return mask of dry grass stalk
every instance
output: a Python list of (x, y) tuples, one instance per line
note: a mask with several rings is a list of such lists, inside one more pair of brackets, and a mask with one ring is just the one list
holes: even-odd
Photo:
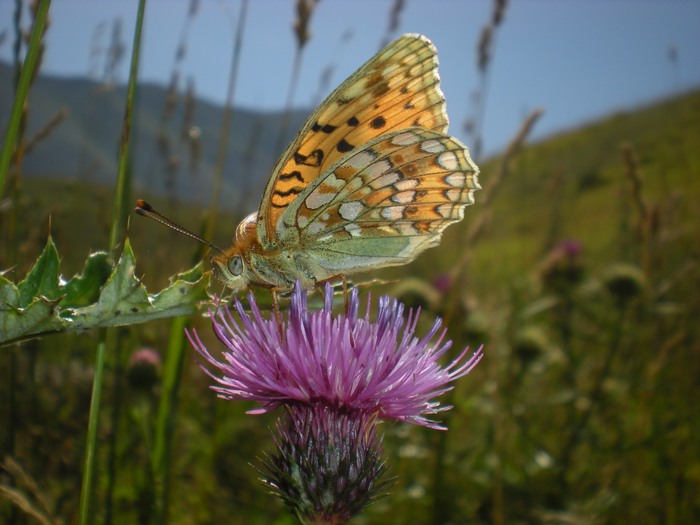
[[(522, 123), (520, 128), (508, 145), (502, 157), (497, 171), (489, 176), (489, 185), (478, 194), (482, 209), (484, 206), (488, 207), (496, 195), (506, 177), (510, 174), (514, 162), (524, 143), (535, 124), (545, 111), (541, 107), (531, 111)], [(471, 237), (468, 239), (473, 242), (474, 238)]]
[(8, 456), (2, 465), (2, 469), (12, 476), (15, 481), (15, 486), (11, 486), (7, 484), (0, 484), (0, 495), (22, 510), (27, 515), (32, 517), (42, 525), (59, 525), (63, 522), (52, 517), (48, 509), (45, 499), (40, 490), (35, 480), (23, 469), (21, 465), (12, 458)]
[(68, 109), (62, 108), (51, 117), (27, 142), (24, 149), (24, 155), (29, 154), (38, 143), (49, 136), (57, 126), (67, 118), (69, 113)]
[(642, 221), (645, 221), (649, 214), (649, 207), (641, 195), (642, 181), (638, 171), (638, 161), (631, 144), (623, 144), (621, 151), (625, 168), (625, 174), (630, 181), (631, 185), (632, 195), (633, 200), (640, 214)]
[(389, 21), (386, 33), (380, 48), (385, 47), (392, 40), (394, 35), (398, 30), (400, 26), (400, 17), (406, 5), (405, 0), (394, 0), (389, 13)]
[(297, 49), (302, 49), (310, 38), (311, 34), (309, 28), (310, 20), (316, 6), (320, 0), (298, 0), (296, 6), (297, 17), (293, 25), (295, 34), (297, 39)]
[(288, 132), (292, 106), (300, 74), (303, 54), (303, 50), (311, 35), (309, 28), (311, 17), (319, 0), (298, 0), (296, 5), (297, 17), (293, 24), (294, 33), (296, 37), (297, 43), (292, 72), (292, 77), (290, 81), (284, 113), (280, 125), (275, 149), (277, 153), (281, 153), (283, 148), (286, 136)]
[(508, 2), (508, 0), (494, 0), (494, 4), (492, 14), (492, 25), (495, 27), (499, 26), (502, 22), (505, 16), (505, 13)]
[(103, 84), (112, 85), (118, 83), (118, 73), (119, 67), (125, 55), (125, 45), (122, 38), (122, 24), (121, 19), (115, 19), (112, 26), (111, 40), (107, 50), (104, 74), (103, 79)]
[(491, 59), (491, 52), (493, 36), (493, 26), (488, 25), (484, 27), (483, 26), (477, 46), (477, 62), (478, 68), (482, 75), (486, 73), (489, 64)]
[[(526, 118), (518, 131), (509, 144), (501, 158), (498, 170), (489, 179), (489, 185), (478, 193), (478, 198), (480, 205), (480, 216), (472, 225), (467, 233), (465, 245), (472, 247), (480, 238), (490, 220), (491, 214), (491, 203), (501, 185), (511, 170), (516, 157), (537, 120), (543, 114), (544, 110), (535, 108)], [(467, 269), (471, 260), (472, 249), (464, 251), (461, 258), (449, 271), (449, 279), (451, 283), (457, 283), (464, 276), (468, 274)], [(443, 318), (448, 325), (456, 311), (460, 286), (451, 286)]]
[(204, 238), (212, 238), (215, 230), (217, 214), (224, 170), (226, 162), (228, 139), (234, 116), (233, 103), (241, 60), (244, 32), (247, 24), (248, 0), (243, 0), (240, 5), (237, 21), (233, 36), (233, 52), (231, 58), (227, 91), (217, 149), (217, 154), (212, 179), (212, 187), (211, 198), (207, 214), (204, 233)]
[(471, 138), (472, 156), (478, 161), (481, 155), (483, 144), (482, 131), (487, 97), (490, 65), (493, 59), (495, 34), (496, 30), (504, 20), (508, 0), (494, 0), (490, 21), (482, 29), (477, 45), (477, 68), (480, 74), (479, 85), (476, 91), (470, 94), (470, 103), (472, 107), (472, 114), (467, 116), (464, 121), (463, 128)]
[(630, 182), (631, 196), (634, 203), (638, 211), (639, 217), (636, 229), (640, 239), (640, 251), (641, 267), (648, 276), (651, 263), (651, 256), (650, 249), (652, 238), (659, 228), (659, 215), (656, 208), (645, 201), (642, 195), (642, 179), (638, 169), (638, 160), (631, 144), (624, 144), (621, 150), (624, 166), (625, 175)]
[(190, 132), (195, 120), (194, 118), (196, 106), (196, 95), (195, 82), (193, 78), (189, 78), (187, 84), (187, 88), (185, 93), (183, 115), (181, 126), (181, 138), (184, 140), (189, 140)]

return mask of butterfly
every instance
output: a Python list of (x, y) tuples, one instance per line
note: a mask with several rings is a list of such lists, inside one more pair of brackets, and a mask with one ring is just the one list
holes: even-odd
[(220, 252), (211, 257), (213, 274), (234, 292), (253, 285), (282, 292), (290, 291), (297, 280), (307, 290), (327, 280), (344, 279), (349, 274), (383, 267), (408, 263), (425, 250), (438, 244), (444, 228), (463, 219), (464, 208), (474, 202), (473, 193), (479, 188), (477, 167), (470, 157), (467, 147), (458, 140), (447, 135), (448, 121), (444, 96), (439, 86), (437, 51), (430, 40), (419, 34), (407, 34), (392, 42), (351, 75), (313, 112), (279, 160), (268, 182), (257, 212), (247, 217), (237, 226), (234, 245), (225, 252), (208, 243)]

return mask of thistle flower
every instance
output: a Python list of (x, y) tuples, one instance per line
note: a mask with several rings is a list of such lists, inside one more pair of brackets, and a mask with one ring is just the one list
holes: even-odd
[(384, 496), (391, 480), (380, 480), (388, 466), (382, 457), (381, 439), (376, 433), (374, 421), (321, 405), (311, 406), (296, 406), (277, 421), (275, 441), (277, 449), (273, 454), (265, 454), (261, 480), (304, 521), (327, 524), (343, 523), (357, 514), (370, 503)]
[(212, 387), (223, 399), (257, 400), (263, 406), (248, 413), (257, 414), (269, 411), (281, 405), (303, 404), (310, 405), (320, 404), (375, 415), (381, 419), (393, 419), (436, 429), (445, 428), (425, 417), (450, 409), (432, 400), (451, 389), (450, 383), (468, 373), (482, 357), (481, 348), (463, 363), (468, 347), (444, 369), (437, 361), (451, 347), (451, 341), (443, 342), (445, 331), (440, 331), (441, 320), (437, 320), (427, 335), (420, 339), (414, 336), (419, 315), (410, 310), (406, 322), (402, 304), (385, 296), (380, 298), (376, 321), (370, 321), (370, 299), (364, 317), (359, 316), (359, 299), (357, 289), (351, 291), (348, 304), (348, 313), (335, 316), (332, 311), (332, 287), (326, 285), (323, 309), (311, 312), (307, 309), (307, 294), (297, 287), (293, 293), (287, 318), (280, 322), (274, 317), (264, 319), (251, 293), (248, 298), (252, 314), (247, 314), (239, 301), (234, 302), (240, 324), (226, 307), (217, 309), (213, 323), (214, 332), (226, 348), (221, 361), (212, 356), (196, 333), (187, 334), (191, 344), (219, 375), (203, 366), (204, 371), (220, 385)]
[(162, 363), (162, 359), (160, 355), (156, 350), (146, 347), (135, 351), (130, 357), (127, 370), (127, 378), (130, 385), (135, 389), (146, 391), (150, 390), (157, 381)]
[(584, 266), (581, 260), (581, 256), (582, 248), (581, 244), (573, 240), (565, 240), (550, 250), (540, 265), (539, 273), (543, 283), (556, 291), (567, 291), (580, 282), (584, 274)]
[(622, 304), (642, 294), (647, 286), (647, 281), (644, 272), (639, 268), (633, 265), (625, 263), (616, 263), (607, 268), (603, 277), (603, 283), (611, 294)]
[(423, 338), (414, 336), (420, 313), (410, 310), (406, 319), (403, 304), (386, 297), (380, 297), (375, 321), (370, 320), (370, 298), (362, 317), (357, 289), (351, 290), (346, 314), (334, 314), (332, 310), (333, 289), (326, 285), (323, 309), (309, 312), (306, 293), (297, 286), (292, 295), (289, 311), (283, 318), (263, 317), (252, 295), (247, 296), (251, 312), (247, 313), (238, 299), (234, 302), (235, 317), (227, 307), (218, 308), (213, 317), (213, 331), (225, 347), (221, 359), (214, 358), (195, 331), (187, 334), (191, 343), (205, 361), (199, 365), (217, 384), (211, 388), (223, 399), (256, 400), (261, 406), (248, 413), (259, 414), (284, 405), (286, 412), (277, 425), (277, 454), (267, 456), (266, 469), (269, 475), (265, 480), (297, 514), (315, 523), (343, 523), (376, 497), (383, 486), (378, 479), (386, 468), (381, 456), (381, 440), (375, 433), (376, 422), (383, 419), (392, 419), (435, 429), (445, 429), (428, 417), (448, 409), (434, 399), (452, 388), (451, 383), (469, 372), (482, 357), (481, 348), (465, 361), (468, 348), (444, 368), (437, 361), (451, 346), (438, 319)]

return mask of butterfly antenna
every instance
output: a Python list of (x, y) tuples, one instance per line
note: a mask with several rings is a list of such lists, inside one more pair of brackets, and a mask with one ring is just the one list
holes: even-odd
[(214, 250), (223, 254), (224, 250), (209, 241), (189, 230), (179, 225), (166, 217), (156, 210), (144, 200), (138, 199), (134, 211), (139, 215), (147, 217), (178, 232), (196, 240)]

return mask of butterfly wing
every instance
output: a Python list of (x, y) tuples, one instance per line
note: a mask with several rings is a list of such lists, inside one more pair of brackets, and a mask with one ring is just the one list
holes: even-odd
[(384, 133), (413, 126), (417, 126), (445, 133), (448, 125), (444, 96), (439, 87), (436, 50), (428, 39), (420, 35), (408, 34), (394, 41), (372, 58), (337, 88), (312, 114), (280, 159), (266, 187), (258, 212), (257, 233), (262, 247), (274, 248), (281, 233), (279, 220), (287, 207), (315, 180), (346, 153)]
[(367, 269), (407, 263), (424, 250), (437, 244), (444, 229), (449, 225), (462, 219), (465, 207), (473, 202), (473, 192), (478, 189), (478, 169), (470, 157), (467, 148), (458, 140), (439, 132), (414, 127), (384, 134), (345, 156), (308, 186), (284, 212), (280, 221), (283, 233), (280, 243), (289, 249), (297, 250), (334, 275)]

